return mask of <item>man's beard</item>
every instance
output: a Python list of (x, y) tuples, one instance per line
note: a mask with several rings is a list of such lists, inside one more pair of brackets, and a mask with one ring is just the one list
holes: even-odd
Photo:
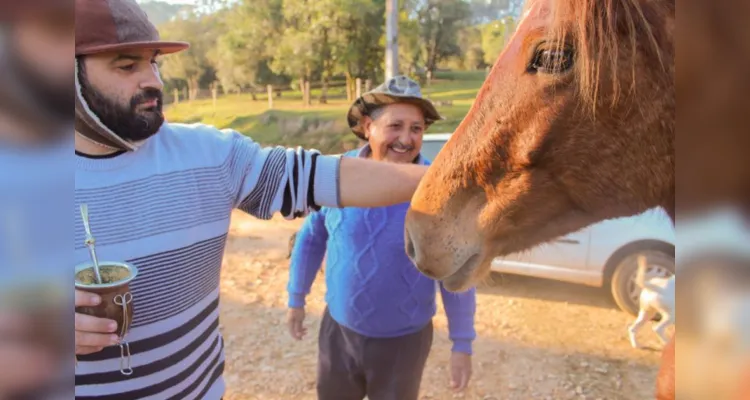
[[(81, 76), (79, 80), (82, 94), (89, 107), (100, 120), (106, 126), (121, 138), (133, 142), (142, 141), (156, 134), (164, 121), (162, 109), (162, 91), (154, 88), (146, 88), (131, 98), (128, 106), (124, 106), (106, 97), (90, 85), (85, 76)], [(140, 105), (151, 100), (157, 100), (157, 105), (152, 107), (138, 109)]]

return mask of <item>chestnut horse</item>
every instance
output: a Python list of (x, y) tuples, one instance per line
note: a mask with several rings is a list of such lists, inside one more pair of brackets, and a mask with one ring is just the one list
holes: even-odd
[[(529, 0), (512, 38), (497, 59), (470, 110), (423, 179), (412, 200), (405, 227), (406, 251), (422, 273), (442, 281), (449, 290), (460, 291), (474, 285), (488, 272), (491, 258), (522, 251), (604, 219), (634, 215), (661, 205), (675, 221), (675, 144), (676, 106), (674, 75), (675, 0)], [(673, 353), (666, 352), (667, 365), (673, 361)], [(674, 378), (659, 378), (665, 384)]]

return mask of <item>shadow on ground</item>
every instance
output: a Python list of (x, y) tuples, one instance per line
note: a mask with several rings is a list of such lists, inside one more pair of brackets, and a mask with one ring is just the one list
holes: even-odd
[[(227, 357), (226, 379), (228, 390), (225, 400), (267, 399), (284, 400), (315, 399), (315, 385), (318, 329), (323, 308), (322, 296), (319, 289), (309, 297), (306, 326), (309, 330), (307, 337), (301, 341), (290, 339), (285, 326), (284, 259), (260, 262), (248, 268), (260, 270), (243, 278), (224, 276), (221, 307), (221, 322)], [(540, 343), (519, 330), (501, 328), (494, 324), (493, 317), (481, 305), (476, 318), (484, 322), (477, 326), (478, 336), (474, 348), (474, 376), (470, 387), (463, 394), (462, 398), (490, 400), (563, 399), (613, 399), (640, 400), (650, 396), (656, 369), (651, 359), (624, 357), (621, 352), (606, 356), (599, 351), (588, 353), (564, 344)], [(432, 352), (424, 374), (421, 400), (453, 399), (454, 395), (448, 390), (450, 347), (445, 319), (441, 310), (435, 320), (435, 338)], [(522, 325), (526, 319), (514, 319), (511, 325)], [(572, 321), (596, 326), (595, 321)], [(322, 287), (320, 276), (317, 284)]]
[(606, 309), (619, 310), (607, 288), (598, 288), (558, 281), (510, 274), (502, 274), (493, 272), (478, 287), (479, 293), (490, 295), (500, 295), (512, 297), (581, 305)]

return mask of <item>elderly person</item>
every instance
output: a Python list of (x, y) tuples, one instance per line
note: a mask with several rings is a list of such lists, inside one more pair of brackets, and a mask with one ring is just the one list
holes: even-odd
[[(362, 400), (365, 396), (372, 400), (417, 400), (421, 378), (433, 339), (432, 318), (436, 311), (436, 293), (439, 286), (449, 323), (450, 338), (453, 343), (451, 361), (451, 386), (457, 390), (463, 389), (470, 379), (472, 343), (474, 337), (475, 293), (473, 289), (461, 294), (450, 293), (434, 281), (420, 274), (405, 253), (403, 229), (408, 203), (374, 209), (352, 208), (340, 209), (324, 208), (308, 217), (298, 234), (293, 248), (290, 266), (288, 327), (293, 338), (300, 339), (304, 336), (305, 299), (326, 253), (327, 306), (320, 329), (317, 391), (320, 399)], [(353, 104), (348, 114), (349, 125), (358, 137), (368, 142), (365, 146), (344, 155), (396, 163), (429, 164), (420, 155), (423, 134), (427, 127), (440, 117), (431, 103), (421, 97), (419, 84), (403, 76), (397, 76), (365, 94)]]

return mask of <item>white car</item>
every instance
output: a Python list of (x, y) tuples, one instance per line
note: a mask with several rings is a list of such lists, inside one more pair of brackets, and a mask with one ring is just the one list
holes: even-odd
[[(660, 209), (653, 209), (636, 216), (602, 221), (548, 243), (524, 252), (496, 258), (492, 262), (492, 271), (524, 275), (569, 282), (596, 287), (609, 287), (616, 303), (623, 310), (633, 315), (637, 315), (640, 290), (634, 283), (636, 268), (636, 254), (643, 254), (647, 256), (650, 274), (668, 277), (675, 272), (675, 231), (669, 216)], [(423, 140), (422, 155), (432, 161), (452, 134), (427, 134)]]

